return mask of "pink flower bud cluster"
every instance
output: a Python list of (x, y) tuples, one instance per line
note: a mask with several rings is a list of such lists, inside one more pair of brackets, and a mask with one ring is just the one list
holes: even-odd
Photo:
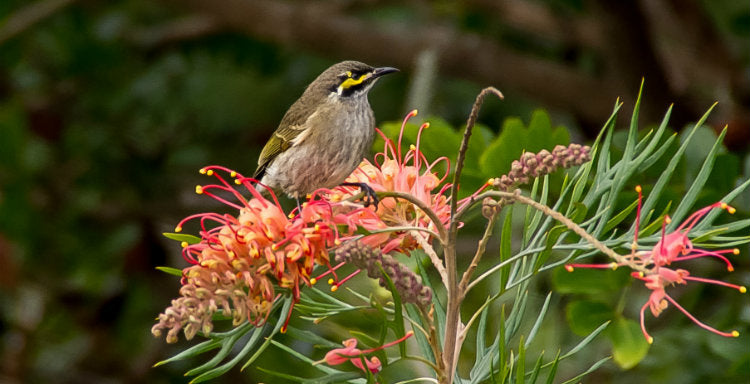
[(430, 288), (423, 285), (421, 277), (389, 255), (383, 255), (381, 251), (370, 247), (357, 241), (348, 241), (338, 248), (335, 253), (335, 261), (340, 262), (345, 262), (353, 265), (367, 272), (368, 277), (379, 280), (380, 286), (388, 287), (383, 272), (391, 279), (403, 302), (416, 304), (428, 310), (432, 300), (432, 292)]
[[(557, 145), (552, 151), (542, 150), (538, 153), (524, 152), (518, 160), (514, 160), (511, 165), (511, 170), (506, 174), (498, 178), (490, 179), (489, 185), (501, 191), (509, 191), (516, 186), (529, 183), (531, 179), (553, 173), (560, 168), (568, 168), (580, 165), (590, 161), (590, 147), (573, 143), (568, 146)], [(488, 197), (483, 200), (482, 215), (488, 218), (500, 211), (502, 207), (512, 202), (505, 199), (496, 200)]]
[(512, 162), (509, 173), (491, 181), (491, 185), (501, 191), (508, 191), (515, 186), (521, 184), (527, 184), (531, 179), (555, 172), (558, 168), (568, 168), (582, 164), (590, 160), (590, 147), (573, 143), (568, 146), (557, 145), (550, 153), (548, 150), (542, 150), (536, 154), (529, 152), (523, 153), (519, 159)]

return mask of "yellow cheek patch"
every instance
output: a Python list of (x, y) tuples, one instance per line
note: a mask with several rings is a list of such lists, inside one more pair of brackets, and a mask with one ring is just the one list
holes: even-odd
[(339, 87), (339, 89), (343, 89), (341, 90), (347, 89), (353, 86), (360, 84), (371, 77), (372, 75), (371, 73), (367, 73), (362, 75), (358, 78), (356, 79), (350, 77), (343, 81)]

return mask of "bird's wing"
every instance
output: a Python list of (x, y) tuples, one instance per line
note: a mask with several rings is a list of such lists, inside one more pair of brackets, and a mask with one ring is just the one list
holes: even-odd
[(255, 172), (254, 177), (255, 179), (260, 180), (265, 172), (266, 167), (281, 153), (283, 152), (293, 145), (293, 140), (301, 134), (304, 130), (304, 126), (295, 125), (293, 126), (279, 127), (274, 133), (262, 150), (258, 162), (258, 167)]
[(306, 131), (307, 122), (311, 116), (309, 113), (305, 113), (303, 108), (296, 108), (294, 104), (287, 112), (282, 119), (279, 126), (261, 152), (258, 162), (258, 166), (253, 177), (257, 180), (261, 180), (265, 173), (266, 169), (277, 156), (299, 142), (305, 135), (299, 136)]

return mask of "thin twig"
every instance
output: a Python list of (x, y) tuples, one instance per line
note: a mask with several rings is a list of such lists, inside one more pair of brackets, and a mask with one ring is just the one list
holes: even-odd
[(488, 220), (483, 237), (479, 241), (476, 252), (469, 266), (463, 275), (458, 287), (458, 291), (461, 299), (463, 300), (467, 290), (467, 286), (473, 274), (486, 250), (486, 246), (492, 235), (494, 227), (497, 217), (497, 213), (494, 213)]
[(414, 232), (412, 235), (427, 254), (429, 257), (433, 265), (439, 274), (444, 285), (447, 286), (448, 283), (446, 270), (441, 260), (431, 245), (427, 240), (423, 238), (421, 234)]
[(444, 356), (443, 360), (447, 370), (446, 379), (440, 383), (452, 384), (457, 360), (457, 336), (463, 326), (460, 317), (460, 310), (462, 297), (457, 280), (456, 247), (455, 249), (459, 221), (455, 220), (458, 200), (458, 185), (472, 131), (485, 97), (492, 92), (502, 99), (502, 93), (493, 87), (489, 87), (482, 90), (477, 97), (467, 122), (462, 141), (457, 158), (450, 195), (450, 223), (448, 233), (444, 247), (444, 256), (448, 279), (447, 289), (447, 300), (443, 350)]
[(541, 204), (530, 198), (522, 196), (519, 189), (514, 192), (506, 192), (496, 191), (488, 192), (487, 195), (496, 197), (512, 199), (520, 203), (528, 205), (540, 211), (544, 214), (558, 221), (600, 251), (614, 260), (619, 264), (626, 265), (630, 268), (637, 271), (646, 272), (645, 268), (632, 262), (627, 258), (617, 253), (584, 230), (583, 228), (561, 213), (556, 211), (545, 205)]
[(418, 306), (421, 316), (427, 323), (430, 334), (428, 337), (429, 345), (430, 345), (437, 365), (436, 372), (438, 376), (438, 380), (442, 383), (450, 372), (446, 372), (446, 368), (441, 351), (436, 328), (432, 312), (434, 311), (434, 306), (431, 306), (429, 313), (422, 306)]

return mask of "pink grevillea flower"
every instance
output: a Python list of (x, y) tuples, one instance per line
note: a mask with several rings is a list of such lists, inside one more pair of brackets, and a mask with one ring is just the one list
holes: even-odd
[(572, 271), (576, 268), (616, 268), (623, 265), (628, 265), (642, 268), (642, 271), (632, 272), (632, 276), (644, 282), (646, 287), (652, 291), (649, 298), (640, 311), (640, 324), (644, 336), (649, 343), (653, 343), (653, 339), (645, 329), (645, 312), (648, 307), (654, 317), (658, 317), (671, 303), (699, 326), (709, 331), (725, 337), (739, 337), (739, 331), (723, 332), (707, 325), (696, 318), (667, 294), (666, 289), (678, 284), (685, 285), (690, 281), (719, 285), (735, 289), (743, 293), (747, 291), (746, 287), (712, 279), (690, 276), (690, 272), (685, 269), (673, 269), (669, 267), (672, 263), (705, 257), (717, 258), (724, 262), (731, 273), (734, 269), (726, 254), (739, 255), (739, 249), (704, 250), (694, 247), (688, 236), (692, 228), (709, 212), (713, 209), (726, 209), (730, 214), (735, 212), (734, 208), (723, 202), (714, 203), (695, 212), (670, 233), (666, 233), (666, 225), (672, 221), (667, 215), (662, 224), (662, 237), (651, 249), (637, 251), (637, 238), (639, 230), (642, 196), (642, 190), (639, 185), (636, 189), (639, 195), (633, 252), (622, 259), (626, 261), (619, 263), (615, 262), (607, 264), (569, 264), (565, 266), (566, 270)]
[[(443, 225), (450, 221), (450, 200), (446, 195), (452, 185), (445, 182), (448, 176), (447, 172), (439, 176), (434, 170), (438, 163), (445, 162), (446, 170), (450, 169), (448, 157), (441, 157), (432, 162), (428, 161), (420, 150), (421, 134), (430, 126), (428, 122), (419, 127), (416, 143), (406, 150), (402, 146), (402, 139), (408, 120), (416, 115), (417, 111), (413, 110), (403, 120), (399, 137), (396, 143), (386, 137), (378, 130), (385, 142), (383, 151), (376, 154), (373, 162), (364, 159), (357, 169), (347, 178), (346, 182), (366, 183), (377, 192), (397, 192), (408, 193), (432, 209)], [(372, 215), (368, 213), (357, 221), (366, 230), (381, 230), (387, 227), (422, 228), (435, 230), (435, 224), (414, 204), (402, 199), (383, 198)], [(385, 236), (381, 234), (374, 238), (367, 237), (362, 242), (368, 245), (381, 248), (385, 254), (393, 250), (404, 251), (417, 248), (418, 244), (409, 231), (397, 231)], [(329, 192), (329, 200), (339, 201), (355, 194), (358, 190), (348, 187), (339, 187)]]
[(640, 310), (640, 322), (642, 331), (646, 339), (649, 343), (653, 343), (653, 339), (646, 330), (645, 325), (645, 311), (647, 307), (656, 318), (667, 308), (669, 303), (671, 303), (695, 323), (699, 326), (709, 331), (725, 337), (739, 337), (739, 332), (735, 330), (728, 332), (724, 332), (711, 327), (700, 321), (691, 314), (674, 299), (666, 293), (666, 288), (678, 284), (686, 285), (688, 281), (694, 281), (720, 285), (739, 290), (742, 294), (746, 292), (746, 287), (732, 284), (721, 281), (689, 276), (691, 274), (687, 270), (681, 269), (674, 270), (666, 267), (655, 268), (648, 273), (640, 272), (632, 272), (631, 275), (636, 278), (645, 282), (645, 286), (652, 291), (647, 301)]
[(356, 367), (365, 372), (368, 370), (374, 374), (380, 371), (382, 364), (376, 356), (369, 359), (364, 355), (401, 343), (413, 335), (413, 331), (409, 331), (402, 338), (372, 349), (362, 350), (356, 348), (358, 341), (354, 338), (347, 339), (343, 342), (344, 348), (337, 348), (330, 351), (326, 354), (324, 360), (319, 362), (324, 362), (329, 365), (338, 365), (349, 361)]
[[(300, 213), (292, 219), (287, 217), (272, 192), (272, 200), (268, 200), (259, 194), (252, 185), (255, 181), (223, 167), (211, 166), (200, 171), (219, 180), (216, 184), (196, 187), (196, 192), (213, 198), (237, 210), (236, 214), (203, 213), (190, 216), (181, 221), (175, 229), (179, 233), (187, 221), (198, 221), (200, 225), (200, 242), (193, 244), (183, 243), (183, 257), (193, 265), (183, 269), (181, 296), (172, 301), (172, 305), (159, 315), (159, 321), (151, 330), (158, 337), (163, 329), (168, 329), (167, 342), (176, 342), (179, 330), (184, 329), (186, 338), (191, 339), (199, 329), (208, 334), (212, 329), (212, 316), (219, 310), (232, 317), (235, 325), (248, 321), (258, 326), (265, 323), (276, 296), (274, 285), (289, 290), (295, 303), (299, 300), (301, 284), (311, 285), (310, 276), (316, 264), (330, 268), (329, 250), (340, 243), (338, 226), (329, 203), (322, 201), (312, 201), (306, 204)], [(246, 199), (235, 187), (242, 186), (253, 197)], [(235, 184), (227, 181), (221, 173), (229, 174)]]

